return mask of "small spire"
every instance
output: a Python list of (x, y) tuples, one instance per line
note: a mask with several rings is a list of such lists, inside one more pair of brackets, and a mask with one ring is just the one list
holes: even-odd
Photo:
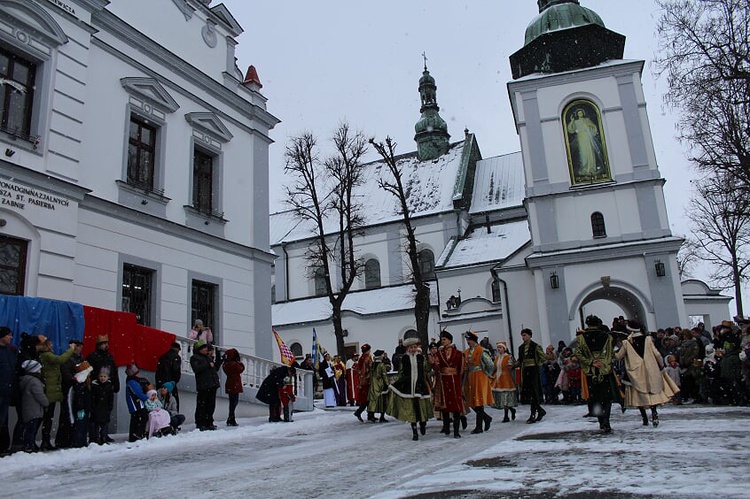
[(426, 56), (426, 52), (423, 52), (422, 54), (424, 61), (424, 71), (427, 71), (427, 60), (428, 60)]
[(262, 88), (263, 86), (260, 81), (256, 68), (252, 65), (250, 65), (247, 70), (245, 78), (242, 85), (257, 84), (258, 88)]
[(464, 130), (465, 138), (468, 138), (470, 132), (467, 126)]

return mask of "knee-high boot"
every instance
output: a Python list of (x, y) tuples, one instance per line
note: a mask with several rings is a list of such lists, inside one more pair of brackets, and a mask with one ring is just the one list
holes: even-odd
[(413, 432), (412, 440), (414, 441), (418, 441), (419, 437), (418, 435), (417, 424), (415, 423), (411, 423), (412, 432)]
[(461, 424), (460, 419), (460, 414), (459, 412), (455, 412), (454, 414), (453, 412), (453, 434), (454, 438), (461, 438), (461, 436), (459, 432), (459, 425)]
[(443, 416), (443, 426), (441, 430), (441, 433), (448, 435), (450, 434), (450, 418), (448, 417), (448, 413), (443, 413), (442, 418)]
[(472, 408), (476, 414), (476, 422), (475, 429), (471, 431), (471, 434), (476, 434), (483, 433), (484, 415), (484, 407), (480, 406)]
[(656, 406), (652, 406), (654, 407), (651, 407), (652, 419), (652, 423), (655, 428), (659, 425), (659, 419)]
[(506, 406), (506, 408), (504, 408), (504, 417), (502, 421), (502, 423), (506, 423), (510, 421), (509, 414), (509, 410)]
[(639, 407), (639, 411), (642, 418), (643, 426), (648, 426), (649, 424), (649, 422), (647, 414), (645, 408), (641, 407)]

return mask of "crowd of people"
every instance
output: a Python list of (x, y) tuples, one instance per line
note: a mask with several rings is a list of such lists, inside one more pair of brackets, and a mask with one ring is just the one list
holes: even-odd
[[(454, 344), (452, 334), (444, 329), (424, 352), (417, 338), (400, 339), (391, 361), (384, 350), (374, 350), (367, 343), (345, 363), (338, 355), (325, 354), (316, 371), (310, 354), (299, 364), (274, 368), (258, 389), (257, 399), (269, 405), (269, 422), (293, 421), (295, 368), (313, 370), (316, 387), (320, 378), (325, 407), (356, 406), (354, 416), (362, 422), (388, 422), (387, 416), (410, 423), (413, 441), (425, 434), (427, 421), (434, 417), (442, 422), (441, 433), (459, 438), (468, 425), (467, 414), (475, 413), (474, 435), (490, 430), (493, 419), (485, 409), (491, 407), (503, 411), (503, 424), (515, 420), (519, 402), (530, 406), (528, 424), (541, 422), (547, 413), (541, 404), (588, 404), (587, 416), (598, 417), (600, 431), (610, 433), (611, 404), (638, 410), (644, 425), (659, 426), (658, 407), (666, 403), (685, 404), (747, 405), (750, 400), (750, 320), (723, 321), (709, 332), (702, 323), (690, 329), (675, 327), (650, 333), (637, 321), (616, 317), (609, 328), (596, 316), (589, 316), (570, 344), (543, 347), (532, 340), (533, 331), (523, 328), (516, 358), (503, 340), (493, 346), (470, 330), (462, 335), (468, 347), (463, 351)], [(84, 359), (82, 341), (72, 340), (64, 352), (56, 356), (52, 342), (44, 336), (22, 333), (18, 349), (12, 343), (12, 330), (0, 326), (0, 456), (19, 450), (33, 452), (110, 443), (109, 425), (115, 397), (122, 388), (107, 336), (97, 336), (95, 350)], [(182, 369), (179, 343), (173, 343), (158, 361), (154, 384), (140, 376), (140, 370), (133, 364), (126, 366), (125, 394), (130, 417), (128, 441), (177, 433), (186, 418), (180, 412), (179, 385)], [(201, 431), (218, 429), (214, 420), (220, 368), (226, 373), (225, 391), (229, 399), (227, 426), (237, 426), (235, 413), (243, 387), (241, 375), (245, 368), (238, 351), (231, 349), (222, 354), (212, 344), (213, 337), (200, 321), (196, 321), (191, 365), (196, 385), (195, 425)], [(9, 407), (15, 407), (17, 422), (11, 433), (9, 428)], [(59, 417), (54, 445), (51, 436), (56, 411)], [(41, 428), (40, 446), (36, 439)]]
[[(18, 349), (13, 343), (13, 331), (6, 327), (0, 327), (0, 457), (20, 450), (29, 453), (96, 444), (102, 445), (114, 442), (108, 433), (116, 395), (121, 391), (119, 374), (106, 335), (97, 336), (95, 350), (83, 359), (83, 341), (71, 340), (63, 354), (55, 355), (53, 342), (45, 336), (21, 333)], [(182, 372), (181, 345), (175, 341), (158, 360), (155, 372), (155, 384), (141, 375), (139, 368), (134, 363), (126, 366), (124, 392), (130, 418), (127, 441), (133, 442), (141, 439), (178, 433), (186, 418), (181, 412), (178, 386)], [(198, 320), (191, 332), (197, 338), (189, 361), (195, 377), (196, 391), (195, 423), (198, 431), (215, 430), (214, 416), (217, 391), (220, 387), (219, 369), (223, 368), (226, 375), (225, 390), (229, 399), (229, 415), (226, 426), (237, 426), (235, 412), (243, 386), (241, 375), (244, 369), (238, 350), (231, 349), (222, 354), (212, 344), (212, 333)], [(15, 407), (16, 423), (11, 433), (9, 425), (9, 410)], [(56, 437), (52, 443), (52, 431), (56, 411), (58, 415)], [(37, 436), (41, 427), (41, 443), (37, 445)]]

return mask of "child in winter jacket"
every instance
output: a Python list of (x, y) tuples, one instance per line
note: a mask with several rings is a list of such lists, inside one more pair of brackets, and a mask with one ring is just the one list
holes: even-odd
[(110, 421), (110, 416), (114, 403), (114, 386), (109, 377), (109, 368), (105, 366), (101, 368), (97, 379), (91, 383), (91, 390), (92, 406), (91, 417), (92, 435), (93, 441), (101, 446), (109, 440), (108, 429), (108, 425)]
[[(677, 360), (677, 357), (673, 355), (667, 355), (665, 359), (666, 360), (665, 367), (665, 372), (674, 382), (679, 388), (681, 384), (681, 376), (683, 368), (681, 368)], [(673, 396), (673, 403), (677, 405), (681, 405), (681, 397), (679, 392)]]
[(293, 403), (296, 399), (293, 389), (293, 381), (292, 377), (288, 376), (284, 378), (284, 384), (278, 388), (279, 392), (279, 396), (281, 403), (281, 410), (283, 414), (283, 419), (285, 422), (289, 422), (293, 421)]
[(148, 421), (147, 426), (148, 434), (148, 438), (151, 438), (155, 432), (160, 436), (162, 431), (170, 429), (170, 416), (168, 412), (164, 410), (162, 404), (158, 398), (158, 394), (156, 390), (152, 389), (147, 391), (147, 399), (144, 403), (145, 407), (148, 411)]
[(41, 370), (42, 366), (37, 360), (26, 360), (21, 364), (24, 374), (19, 381), (19, 386), (21, 394), (21, 398), (24, 430), (23, 431), (24, 452), (36, 452), (38, 449), (35, 442), (37, 433), (42, 421), (45, 408), (50, 404), (44, 393), (44, 384), (42, 380)]
[(86, 360), (76, 366), (76, 373), (74, 376), (74, 382), (69, 393), (69, 404), (73, 434), (71, 446), (76, 448), (85, 447), (88, 445), (89, 424), (91, 412), (91, 385), (90, 374), (94, 370)]
[(170, 418), (170, 425), (172, 428), (172, 433), (176, 433), (185, 420), (185, 416), (178, 412), (177, 401), (173, 395), (173, 391), (175, 388), (175, 382), (169, 381), (164, 383), (158, 392), (158, 398), (162, 405), (165, 411), (169, 412)]

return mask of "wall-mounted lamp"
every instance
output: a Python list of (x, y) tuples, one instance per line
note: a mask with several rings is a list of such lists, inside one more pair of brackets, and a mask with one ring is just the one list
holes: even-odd
[(16, 153), (16, 151), (9, 148), (6, 148), (5, 152), (5, 156), (10, 158), (11, 157)]
[(557, 272), (552, 272), (550, 275), (550, 285), (552, 289), (558, 289), (559, 287), (559, 278), (556, 273)]
[(666, 275), (666, 271), (665, 264), (660, 260), (656, 260), (655, 263), (655, 267), (656, 275), (659, 277), (663, 277)]

